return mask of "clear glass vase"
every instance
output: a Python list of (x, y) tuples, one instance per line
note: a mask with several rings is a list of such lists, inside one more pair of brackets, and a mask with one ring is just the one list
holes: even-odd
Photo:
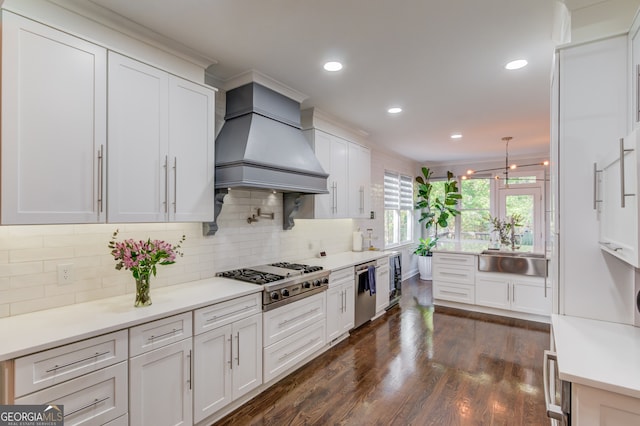
[(137, 307), (142, 307), (151, 305), (152, 303), (150, 295), (150, 276), (142, 276), (136, 280), (136, 294), (134, 306)]

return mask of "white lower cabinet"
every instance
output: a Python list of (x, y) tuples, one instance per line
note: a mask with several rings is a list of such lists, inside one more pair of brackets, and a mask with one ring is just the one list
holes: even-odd
[(386, 309), (389, 304), (389, 295), (390, 291), (389, 282), (389, 259), (386, 257), (377, 260), (376, 269), (376, 315), (380, 314)]
[(264, 363), (263, 380), (266, 383), (296, 365), (315, 352), (325, 346), (326, 340), (326, 292), (323, 292), (264, 313), (264, 344), (263, 359)]
[(327, 293), (327, 321), (326, 330), (327, 342), (331, 342), (336, 339), (348, 333), (354, 326), (355, 322), (355, 286), (354, 269), (351, 267), (340, 270), (331, 272), (329, 286)]
[(15, 399), (15, 404), (51, 404), (64, 406), (64, 424), (68, 426), (73, 425), (101, 425), (125, 415), (127, 411), (127, 364), (125, 360), (119, 363), (21, 397)]
[(476, 256), (471, 254), (453, 254), (441, 252), (435, 252), (432, 258), (433, 280), (433, 296), (436, 301), (440, 300), (473, 304), (475, 303), (475, 280)]
[(599, 389), (573, 383), (571, 391), (571, 424), (574, 426), (597, 426), (604, 425), (627, 426), (635, 426), (640, 424), (640, 400), (635, 398)]
[(531, 277), (512, 274), (477, 272), (475, 279), (475, 303), (478, 305), (507, 310), (547, 316), (551, 314), (551, 290), (545, 287), (545, 278)]
[(258, 313), (218, 328), (196, 335), (194, 339), (194, 422), (199, 422), (216, 412), (236, 399), (244, 395), (262, 384), (262, 314)]

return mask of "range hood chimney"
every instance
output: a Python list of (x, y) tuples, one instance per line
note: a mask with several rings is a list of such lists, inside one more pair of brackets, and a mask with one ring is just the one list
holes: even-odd
[[(215, 174), (216, 200), (216, 219), (220, 211), (224, 197), (230, 188), (236, 188), (254, 190), (270, 190), (284, 193), (285, 215), (284, 229), (291, 229), (294, 217), (304, 194), (326, 194), (328, 174), (324, 171), (302, 132), (300, 124), (300, 103), (255, 82), (227, 91), (225, 122), (215, 142), (216, 169)], [(205, 225), (205, 235), (211, 235), (218, 229), (214, 222)]]

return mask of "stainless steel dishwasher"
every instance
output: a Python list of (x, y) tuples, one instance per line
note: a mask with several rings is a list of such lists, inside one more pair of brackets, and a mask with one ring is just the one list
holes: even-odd
[(375, 281), (375, 273), (376, 261), (355, 265), (355, 323), (354, 328), (358, 327), (370, 320), (375, 315), (376, 305), (376, 294), (371, 292), (370, 287), (372, 284), (369, 280), (369, 268), (372, 267), (374, 268), (372, 275)]

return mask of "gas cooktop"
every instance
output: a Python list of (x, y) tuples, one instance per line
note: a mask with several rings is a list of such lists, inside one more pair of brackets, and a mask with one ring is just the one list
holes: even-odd
[(286, 277), (279, 275), (266, 272), (258, 271), (254, 269), (244, 268), (240, 268), (242, 269), (237, 269), (218, 273), (217, 276), (239, 280), (256, 284), (265, 284), (282, 280)]

